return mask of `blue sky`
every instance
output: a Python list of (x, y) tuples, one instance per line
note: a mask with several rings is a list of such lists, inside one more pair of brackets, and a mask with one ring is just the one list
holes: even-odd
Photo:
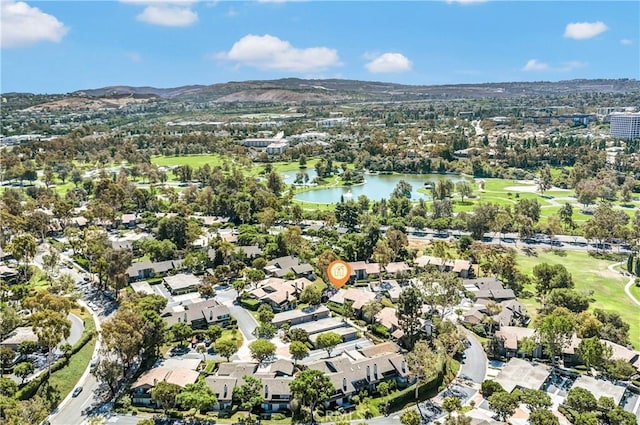
[(640, 2), (514, 1), (443, 0), (439, 1), (237, 1), (153, 0), (91, 1), (26, 1), (0, 0), (1, 92), (24, 91), (40, 93), (56, 93), (113, 85), (147, 85), (161, 87), (289, 77), (358, 79), (414, 84), (439, 84), (545, 80), (552, 81), (581, 78), (640, 78)]

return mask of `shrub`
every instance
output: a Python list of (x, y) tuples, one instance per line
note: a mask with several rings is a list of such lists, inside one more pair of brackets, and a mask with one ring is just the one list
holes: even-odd
[(384, 338), (389, 338), (389, 332), (387, 328), (381, 324), (377, 323), (372, 325), (372, 331), (376, 334)]
[(243, 298), (244, 299), (240, 299), (240, 304), (244, 307), (252, 311), (257, 311), (261, 303), (259, 300)]

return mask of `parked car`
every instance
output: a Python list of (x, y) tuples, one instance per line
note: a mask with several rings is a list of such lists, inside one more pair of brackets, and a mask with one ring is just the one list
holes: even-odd
[(79, 386), (74, 389), (72, 395), (74, 397), (76, 397), (82, 392), (83, 388), (84, 387)]

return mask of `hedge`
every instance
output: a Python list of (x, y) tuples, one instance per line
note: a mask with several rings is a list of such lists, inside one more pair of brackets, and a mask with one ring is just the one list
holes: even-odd
[[(411, 403), (415, 403), (415, 384), (395, 393), (390, 394), (387, 399), (388, 405), (389, 412), (400, 410)], [(430, 381), (420, 385), (418, 392), (418, 396), (419, 400), (424, 400), (432, 392), (437, 391), (438, 388), (443, 378), (443, 374), (440, 373)]]
[(342, 306), (339, 304), (329, 301), (326, 305), (328, 309), (342, 316), (344, 315), (344, 311)]
[(249, 299), (244, 298), (246, 299), (240, 299), (240, 304), (244, 307), (248, 309), (253, 311), (257, 311), (261, 303), (259, 300)]
[[(41, 385), (47, 380), (49, 376), (48, 372), (45, 371), (19, 389), (15, 397), (16, 399), (23, 400), (29, 399), (33, 397)], [(84, 333), (81, 338), (73, 347), (69, 357), (75, 354), (87, 344), (93, 337), (93, 332)], [(63, 368), (68, 365), (69, 361), (67, 356), (63, 356), (51, 365), (51, 374)]]
[(383, 325), (378, 323), (372, 325), (372, 331), (379, 336), (388, 339), (390, 336), (388, 329)]

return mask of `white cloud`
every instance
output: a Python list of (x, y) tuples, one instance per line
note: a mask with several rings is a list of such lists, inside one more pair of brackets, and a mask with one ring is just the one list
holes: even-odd
[(525, 65), (522, 69), (524, 71), (544, 71), (549, 69), (549, 65), (546, 63), (541, 62), (536, 59), (530, 59)]
[(620, 43), (623, 45), (631, 45), (633, 44), (633, 40), (628, 38), (624, 38), (620, 40)]
[(411, 70), (412, 64), (410, 60), (405, 56), (399, 53), (385, 53), (376, 57), (364, 66), (370, 73), (392, 73), (403, 72)]
[(587, 39), (592, 38), (608, 30), (608, 28), (601, 20), (596, 22), (586, 22), (568, 23), (565, 29), (564, 37), (579, 40)]
[(136, 17), (140, 21), (152, 24), (164, 26), (181, 27), (189, 26), (198, 21), (198, 14), (191, 9), (191, 5), (197, 3), (197, 0), (120, 0), (121, 3), (136, 5), (145, 6), (143, 11)]
[(235, 8), (234, 7), (230, 7), (227, 12), (226, 15), (228, 17), (235, 17), (239, 15), (239, 14)]
[(180, 27), (190, 26), (191, 25), (198, 21), (198, 15), (188, 7), (180, 7), (164, 5), (149, 5), (137, 17), (138, 20), (144, 22), (163, 26)]
[(131, 52), (126, 52), (125, 55), (131, 62), (140, 62), (142, 59), (141, 55), (137, 52), (133, 51), (129, 51)]
[(216, 55), (217, 58), (236, 62), (239, 65), (244, 65), (267, 70), (282, 70), (296, 72), (312, 72), (321, 71), (333, 66), (340, 66), (338, 54), (335, 49), (323, 47), (295, 48), (289, 42), (267, 34), (261, 36), (248, 34), (235, 43), (228, 52), (223, 52)]
[(525, 65), (522, 69), (522, 71), (544, 71), (565, 72), (569, 72), (578, 69), (587, 67), (588, 63), (580, 61), (575, 60), (562, 62), (561, 66), (552, 66), (547, 63), (540, 61), (536, 59), (530, 59)]
[(557, 70), (561, 71), (566, 72), (586, 67), (588, 65), (586, 62), (578, 61), (567, 61), (562, 64), (562, 66)]
[(1, 0), (0, 3), (0, 47), (5, 48), (26, 47), (41, 41), (60, 42), (68, 31), (68, 28), (54, 16), (44, 13), (38, 8), (29, 6), (27, 3)]

